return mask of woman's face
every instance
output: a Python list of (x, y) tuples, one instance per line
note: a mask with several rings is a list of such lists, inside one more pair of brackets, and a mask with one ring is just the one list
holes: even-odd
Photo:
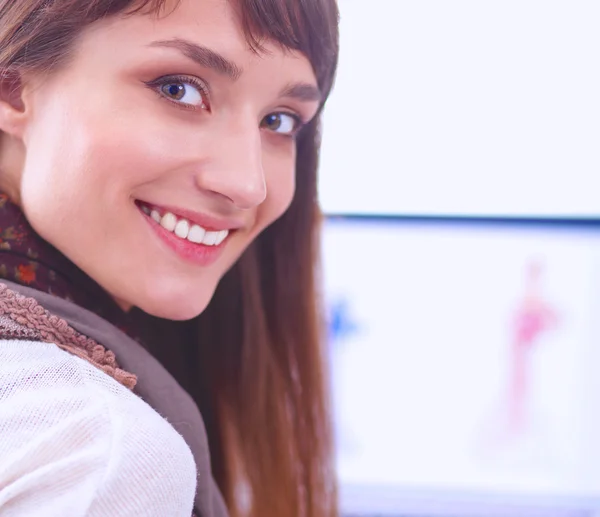
[(18, 171), (12, 173), (21, 205), (33, 228), (109, 292), (124, 307), (137, 306), (149, 313), (171, 319), (187, 319), (198, 315), (207, 305), (219, 280), (256, 236), (286, 210), (294, 194), (295, 156), (294, 132), (318, 110), (318, 93), (313, 69), (305, 56), (267, 44), (267, 52), (258, 54), (250, 49), (227, 0), (183, 0), (171, 14), (160, 18), (144, 15), (108, 19), (85, 29), (68, 64), (49, 78), (25, 80), (22, 92), (23, 122), (18, 138), (23, 154)]

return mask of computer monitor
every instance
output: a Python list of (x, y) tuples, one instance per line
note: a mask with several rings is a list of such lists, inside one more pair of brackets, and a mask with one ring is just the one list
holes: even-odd
[(421, 221), (353, 217), (326, 220), (323, 238), (323, 264), (329, 322), (336, 424), (337, 462), (344, 516), (399, 515), (470, 517), (591, 517), (600, 515), (600, 225), (440, 221)]

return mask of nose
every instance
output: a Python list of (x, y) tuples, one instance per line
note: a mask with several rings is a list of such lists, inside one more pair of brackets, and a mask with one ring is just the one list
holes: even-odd
[(226, 198), (238, 209), (245, 210), (254, 208), (261, 204), (266, 198), (267, 190), (263, 166), (262, 147), (260, 130), (255, 123), (240, 125), (234, 129), (230, 126), (220, 131), (216, 131), (209, 144), (210, 150), (204, 149), (210, 155), (196, 176), (196, 183), (198, 188), (211, 194)]

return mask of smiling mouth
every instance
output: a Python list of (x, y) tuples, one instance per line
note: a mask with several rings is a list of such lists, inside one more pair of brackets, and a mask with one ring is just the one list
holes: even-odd
[(136, 200), (136, 204), (141, 211), (165, 230), (183, 241), (194, 243), (192, 244), (214, 247), (221, 245), (233, 231), (228, 230), (209, 230), (197, 224), (192, 223), (188, 220), (158, 207), (147, 204)]

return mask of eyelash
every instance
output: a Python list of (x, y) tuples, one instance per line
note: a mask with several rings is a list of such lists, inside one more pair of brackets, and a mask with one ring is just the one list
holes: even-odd
[[(283, 115), (291, 117), (295, 122), (295, 127), (291, 133), (287, 134), (283, 133), (279, 133), (272, 131), (275, 135), (285, 138), (296, 139), (303, 128), (305, 127), (306, 123), (301, 116), (295, 113), (286, 111), (280, 111), (271, 113), (265, 117), (266, 118), (271, 115)], [(262, 120), (261, 123), (262, 126)]]
[(178, 106), (179, 108), (194, 111), (205, 109), (200, 106), (193, 105), (175, 101), (167, 97), (161, 90), (162, 87), (169, 84), (189, 84), (198, 89), (203, 99), (203, 106), (206, 106), (207, 111), (210, 111), (209, 90), (204, 82), (192, 76), (186, 76), (177, 75), (173, 76), (164, 76), (150, 82), (146, 83), (146, 85), (156, 92), (159, 97), (160, 98)]
[[(146, 83), (146, 85), (154, 91), (158, 95), (160, 99), (165, 100), (173, 104), (182, 109), (194, 111), (205, 109), (210, 112), (209, 89), (205, 83), (197, 78), (192, 76), (176, 75), (172, 76), (163, 76), (155, 80)], [(167, 97), (161, 90), (162, 87), (169, 84), (178, 84), (176, 83), (189, 84), (198, 89), (203, 99), (203, 104), (206, 108), (190, 104), (175, 101)], [(270, 114), (286, 115), (292, 117), (296, 123), (296, 127), (292, 133), (288, 134), (275, 134), (280, 137), (295, 139), (307, 123), (302, 116), (293, 112), (283, 111), (279, 111)]]

